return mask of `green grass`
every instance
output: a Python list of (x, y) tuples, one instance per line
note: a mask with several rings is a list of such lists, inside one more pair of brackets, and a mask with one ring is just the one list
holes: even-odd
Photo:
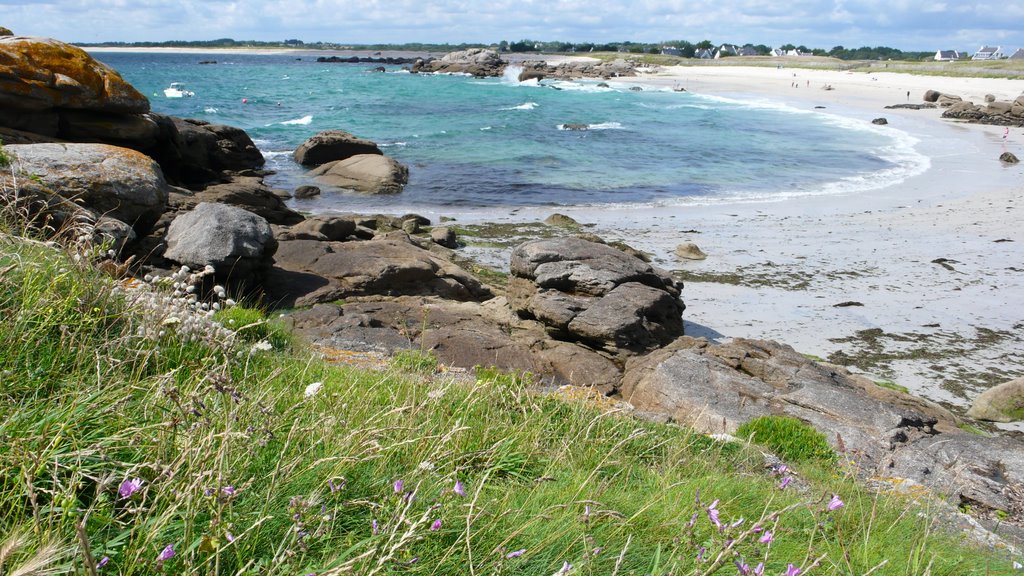
[(892, 381), (884, 380), (879, 381), (874, 382), (877, 386), (906, 394), (909, 394), (909, 389)]
[[(993, 574), (1009, 572), (1009, 560), (935, 531), (927, 509), (866, 491), (828, 460), (799, 465), (807, 490), (781, 489), (755, 449), (715, 441), (685, 429), (646, 422), (583, 402), (562, 400), (534, 390), (530, 378), (481, 369), (469, 382), (424, 375), (437, 361), (420, 352), (400, 354), (388, 373), (325, 364), (300, 347), (263, 350), (251, 344), (273, 334), (259, 311), (235, 308), (218, 316), (234, 320), (243, 336), (232, 341), (145, 329), (152, 316), (128, 304), (108, 279), (55, 248), (2, 234), (0, 238), (0, 524), (0, 540), (22, 533), (4, 571), (40, 558), (61, 574), (437, 574), (553, 574), (568, 561), (576, 574), (736, 574), (735, 560), (767, 563), (766, 574), (782, 574), (790, 562), (818, 574), (863, 574), (885, 562), (874, 574)], [(829, 513), (824, 507), (833, 493), (841, 496), (846, 506)], [(771, 545), (759, 544), (755, 524), (774, 533)], [(139, 478), (141, 486), (130, 494), (118, 494), (123, 481)], [(713, 527), (708, 510), (715, 499), (723, 530)], [(176, 554), (163, 562), (157, 556), (170, 545)]]
[(813, 462), (828, 463), (836, 461), (836, 455), (827, 442), (825, 436), (809, 425), (793, 417), (771, 415), (755, 418), (740, 425), (737, 430), (737, 436), (747, 438), (772, 450), (779, 457), (790, 462)]
[(4, 149), (2, 140), (0, 140), (0, 168), (6, 168), (12, 164), (12, 158), (8, 152)]

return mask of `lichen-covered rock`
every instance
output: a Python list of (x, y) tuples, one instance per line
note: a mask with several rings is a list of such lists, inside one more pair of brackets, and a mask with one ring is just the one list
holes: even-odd
[(149, 112), (149, 101), (114, 70), (94, 59), (84, 50), (54, 39), (17, 36), (0, 36), (0, 108), (23, 110), (43, 110), (55, 108), (92, 110), (98, 112), (139, 114)]
[(966, 416), (976, 419), (997, 422), (1010, 422), (1024, 420), (1024, 378), (1017, 378), (991, 388), (982, 393), (975, 399)]
[(301, 144), (293, 154), (295, 161), (306, 166), (318, 166), (330, 162), (346, 159), (355, 155), (366, 154), (383, 155), (376, 143), (369, 140), (363, 139), (341, 130), (329, 130), (318, 133)]
[(156, 221), (166, 208), (169, 190), (160, 168), (151, 158), (133, 150), (102, 144), (57, 143), (6, 146), (6, 150), (17, 158), (17, 170), (37, 177), (38, 182), (64, 197), (75, 201), (96, 214), (118, 219), (134, 227), (138, 233), (145, 232)]

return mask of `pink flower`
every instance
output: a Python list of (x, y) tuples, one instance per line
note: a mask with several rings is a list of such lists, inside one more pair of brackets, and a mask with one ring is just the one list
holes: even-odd
[(373, 519), (371, 523), (371, 533), (376, 536), (379, 532), (379, 525), (377, 520)]
[(773, 539), (773, 533), (770, 531), (765, 531), (763, 535), (758, 539), (758, 542), (764, 544), (770, 544)]
[(563, 576), (568, 574), (573, 569), (573, 565), (566, 561), (564, 561), (562, 567), (559, 571), (554, 574), (558, 576)]
[(763, 562), (761, 562), (754, 568), (753, 572), (754, 576), (762, 576), (764, 572), (765, 567)]
[(118, 486), (118, 494), (123, 499), (129, 498), (142, 487), (144, 481), (138, 477), (133, 479), (126, 479)]
[(507, 559), (517, 558), (523, 555), (526, 551), (526, 549), (520, 549), (508, 553), (505, 557)]
[(788, 477), (783, 478), (779, 485), (779, 489), (784, 489), (791, 483), (793, 479), (791, 476), (786, 476)]
[(173, 547), (173, 544), (169, 544), (164, 548), (158, 556), (157, 559), (158, 562), (163, 562), (170, 559), (174, 557), (176, 553)]
[(716, 499), (706, 510), (709, 519), (716, 527), (721, 528), (721, 523), (719, 517), (719, 513), (716, 507), (719, 501)]
[(230, 486), (226, 486), (221, 489), (222, 494), (226, 496), (231, 496), (235, 494), (236, 493), (236, 489), (232, 486), (228, 485)]
[(104, 556), (97, 564), (96, 567), (97, 569), (101, 569), (109, 563), (110, 559), (108, 556)]
[(400, 494), (402, 491), (404, 484), (403, 480), (399, 479), (394, 481), (393, 485), (393, 489), (396, 494)]
[(465, 497), (466, 495), (465, 487), (461, 481), (457, 479), (455, 483), (453, 491), (460, 497)]
[(442, 526), (442, 522), (441, 519), (435, 519), (431, 525), (430, 527), (430, 531), (436, 531), (440, 530)]
[(788, 564), (787, 569), (783, 576), (797, 576), (800, 574), (801, 570), (797, 568), (792, 564)]
[(827, 506), (827, 510), (831, 512), (840, 508), (844, 506), (844, 502), (835, 494), (833, 494), (831, 499)]

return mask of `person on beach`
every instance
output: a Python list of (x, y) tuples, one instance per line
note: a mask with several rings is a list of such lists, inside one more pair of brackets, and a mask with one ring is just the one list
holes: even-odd
[(907, 94), (907, 101), (909, 101), (911, 92), (908, 89)]

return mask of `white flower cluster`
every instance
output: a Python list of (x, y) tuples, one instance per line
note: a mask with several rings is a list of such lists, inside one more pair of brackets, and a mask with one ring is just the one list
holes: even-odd
[(151, 275), (147, 274), (141, 282), (135, 279), (120, 283), (115, 290), (123, 294), (128, 304), (141, 314), (140, 323), (136, 330), (137, 335), (146, 339), (155, 340), (173, 333), (188, 340), (197, 340), (215, 344), (231, 345), (235, 334), (213, 319), (215, 311), (235, 305), (234, 301), (228, 298), (225, 288), (219, 285), (214, 287), (211, 295), (212, 301), (200, 300), (197, 290), (204, 278), (214, 274), (214, 268), (208, 265), (203, 270), (193, 271), (185, 265), (168, 276)]

